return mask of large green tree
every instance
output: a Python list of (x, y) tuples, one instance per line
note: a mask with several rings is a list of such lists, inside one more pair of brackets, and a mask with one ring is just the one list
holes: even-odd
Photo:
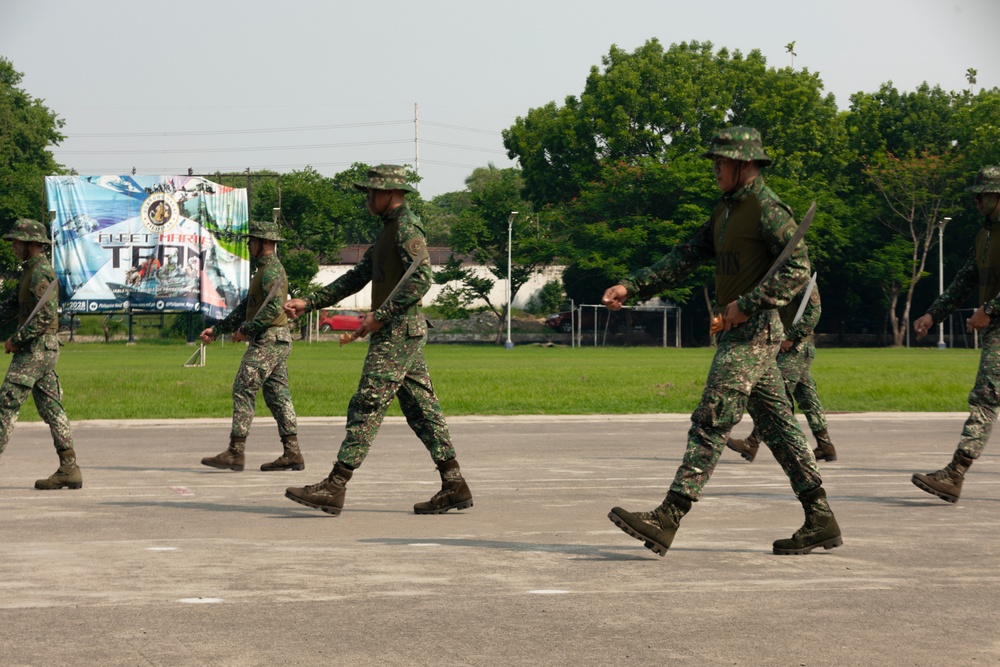
[[(45, 106), (42, 100), (34, 98), (20, 87), (23, 75), (15, 70), (11, 61), (0, 55), (0, 235), (6, 233), (18, 218), (25, 217), (46, 220), (44, 177), (62, 171), (62, 166), (55, 161), (50, 148), (59, 144), (64, 138), (60, 131), (65, 123), (56, 113)], [(0, 277), (8, 277), (18, 268), (8, 243), (3, 243), (0, 255)]]

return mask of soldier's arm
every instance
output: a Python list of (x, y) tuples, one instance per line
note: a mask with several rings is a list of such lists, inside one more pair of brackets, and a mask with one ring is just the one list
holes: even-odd
[(306, 312), (323, 309), (336, 304), (346, 297), (356, 293), (365, 287), (372, 280), (373, 244), (366, 252), (359, 263), (352, 267), (349, 271), (306, 299)]
[(260, 308), (254, 318), (241, 325), (243, 333), (251, 337), (267, 329), (283, 312), (282, 294), (284, 293), (286, 279), (286, 273), (277, 265), (276, 265), (266, 270), (262, 277), (262, 287), (266, 296), (277, 282), (278, 291), (275, 295), (264, 307)]
[[(741, 312), (749, 316), (765, 310), (778, 308), (786, 304), (805, 287), (809, 279), (810, 265), (804, 240), (803, 239), (775, 275), (738, 299), (737, 304)], [(762, 209), (760, 225), (761, 234), (773, 257), (777, 258), (785, 248), (797, 229), (795, 222), (787, 209), (775, 202), (765, 202)]]
[(978, 271), (975, 259), (975, 245), (970, 248), (967, 260), (947, 288), (931, 305), (927, 312), (933, 319), (935, 323), (939, 323), (949, 316), (956, 308), (962, 304), (978, 285)]
[(429, 256), (426, 249), (426, 242), (423, 234), (415, 225), (401, 224), (396, 241), (396, 249), (403, 263), (404, 270), (408, 270), (414, 261), (420, 263), (409, 277), (399, 286), (394, 295), (377, 309), (374, 314), (375, 319), (384, 325), (419, 302), (429, 289), (432, 282), (432, 271)]
[(222, 334), (230, 334), (236, 330), (245, 320), (248, 300), (244, 299), (233, 309), (227, 317), (215, 324), (212, 328), (213, 336), (217, 337)]
[(712, 235), (713, 227), (711, 218), (686, 241), (675, 246), (657, 262), (649, 267), (641, 269), (618, 282), (628, 291), (629, 297), (641, 300), (652, 297), (681, 282), (703, 263), (714, 257), (715, 253)]

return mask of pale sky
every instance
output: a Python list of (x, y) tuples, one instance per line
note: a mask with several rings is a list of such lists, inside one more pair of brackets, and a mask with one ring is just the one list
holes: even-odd
[[(696, 40), (745, 52), (758, 48), (773, 67), (791, 63), (783, 45), (795, 39), (795, 67), (817, 71), (842, 110), (854, 91), (874, 92), (886, 80), (907, 92), (925, 81), (951, 91), (967, 87), (966, 68), (978, 69), (976, 89), (1000, 86), (1000, 0), (827, 0), (697, 1), (637, 0), (556, 2), (544, 0), (462, 1), (216, 0), (193, 2), (30, 0), (0, 0), (0, 52), (25, 76), (21, 86), (64, 118), (67, 140), (53, 152), (59, 162), (84, 174), (175, 174), (270, 169), (286, 172), (309, 165), (329, 176), (357, 162), (414, 164), (417, 150), (424, 198), (459, 189), (473, 168), (486, 165), (509, 166), (499, 133), (531, 109), (581, 92), (589, 71), (614, 44), (631, 52), (653, 37), (665, 44)], [(419, 142), (415, 142), (414, 106), (419, 106)]]

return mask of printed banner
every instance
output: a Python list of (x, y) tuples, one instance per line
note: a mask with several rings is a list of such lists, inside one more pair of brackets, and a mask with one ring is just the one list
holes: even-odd
[(45, 178), (49, 209), (56, 213), (51, 225), (54, 267), (59, 280), (61, 304), (64, 312), (97, 313), (113, 311), (200, 312), (210, 318), (224, 318), (247, 294), (249, 279), (249, 259), (245, 235), (248, 230), (247, 189), (226, 187), (200, 177), (127, 175), (123, 176), (54, 176)]

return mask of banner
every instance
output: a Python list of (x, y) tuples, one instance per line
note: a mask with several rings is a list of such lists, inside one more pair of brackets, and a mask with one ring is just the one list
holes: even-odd
[(51, 225), (54, 266), (59, 282), (61, 304), (65, 313), (97, 313), (114, 311), (199, 312), (214, 319), (224, 318), (247, 294), (249, 279), (249, 260), (245, 234), (248, 230), (247, 189), (226, 187), (198, 176), (52, 176), (45, 179), (49, 208), (56, 213)]

